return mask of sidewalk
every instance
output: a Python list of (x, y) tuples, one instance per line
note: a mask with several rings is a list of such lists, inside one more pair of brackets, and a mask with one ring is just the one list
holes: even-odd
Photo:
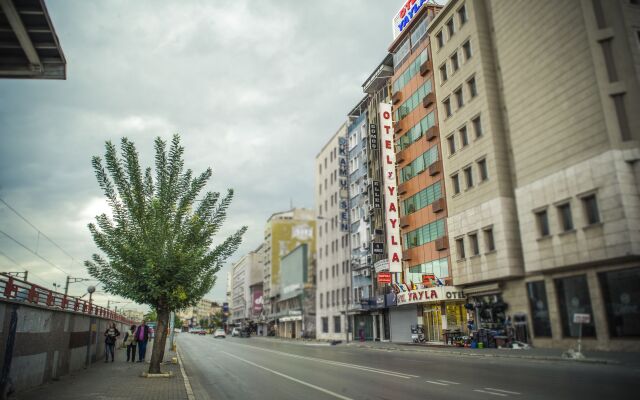
[[(89, 369), (77, 371), (61, 377), (59, 381), (43, 385), (34, 389), (18, 393), (13, 398), (19, 400), (55, 399), (57, 400), (100, 399), (173, 400), (188, 399), (179, 364), (173, 364), (167, 363), (162, 365), (162, 372), (172, 372), (172, 376), (168, 378), (144, 378), (140, 375), (148, 370), (152, 346), (152, 341), (149, 344), (145, 363), (126, 363), (126, 349), (120, 349), (116, 351), (115, 362), (104, 363), (103, 359), (91, 365)], [(170, 360), (177, 355), (167, 348), (165, 352), (165, 362)]]
[[(421, 352), (442, 355), (477, 357), (495, 357), (552, 361), (579, 362), (622, 365), (640, 368), (640, 353), (634, 352), (621, 352), (587, 351), (582, 353), (587, 357), (583, 360), (566, 359), (562, 357), (563, 349), (531, 348), (526, 350), (510, 349), (496, 349), (492, 348), (480, 349), (462, 348), (451, 346), (432, 344), (399, 343), (366, 341), (366, 342), (343, 342), (336, 345), (385, 351), (396, 351)], [(280, 338), (276, 337), (254, 337), (260, 340), (272, 340), (304, 345), (330, 345), (329, 342), (316, 340)]]

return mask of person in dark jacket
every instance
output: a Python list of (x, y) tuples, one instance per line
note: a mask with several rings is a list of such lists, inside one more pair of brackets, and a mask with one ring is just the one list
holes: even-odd
[(115, 346), (117, 338), (120, 334), (116, 327), (115, 323), (112, 323), (110, 327), (108, 327), (104, 334), (105, 338), (105, 362), (108, 362), (109, 356), (111, 354), (111, 361), (114, 362)]
[(136, 341), (135, 339), (136, 325), (131, 325), (130, 330), (125, 333), (124, 339), (124, 343), (127, 349), (127, 362), (132, 361), (130, 362), (135, 362), (136, 350)]
[(149, 339), (149, 328), (146, 324), (146, 320), (143, 320), (140, 326), (138, 326), (135, 332), (135, 339), (137, 343), (138, 349), (138, 353), (139, 357), (138, 362), (144, 362), (145, 359), (147, 343)]

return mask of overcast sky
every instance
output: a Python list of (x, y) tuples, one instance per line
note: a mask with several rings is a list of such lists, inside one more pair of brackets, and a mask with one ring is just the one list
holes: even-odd
[[(76, 1), (47, 1), (47, 5), (67, 61), (67, 81), (0, 80), (0, 195), (72, 256), (73, 260), (38, 236), (36, 232), (0, 204), (0, 228), (60, 267), (61, 271), (30, 254), (0, 234), (0, 240), (0, 258), (0, 270), (30, 269), (30, 280), (51, 287), (53, 282), (64, 284), (65, 270), (76, 276), (88, 276), (82, 264), (96, 249), (85, 226), (106, 207), (90, 166), (91, 156), (103, 154), (105, 140), (119, 141), (124, 135), (135, 142), (146, 166), (152, 162), (152, 141), (157, 135), (170, 140), (172, 133), (181, 133), (186, 150), (186, 166), (198, 172), (211, 165), (214, 175), (207, 190), (222, 191), (232, 187), (237, 192), (220, 240), (243, 225), (250, 226), (242, 246), (231, 262), (260, 244), (266, 219), (273, 213), (288, 209), (291, 202), (298, 207), (313, 207), (314, 156), (345, 119), (347, 113), (363, 96), (361, 85), (385, 55), (392, 38), (391, 19), (403, 2), (398, 0), (300, 1)], [(223, 301), (229, 263), (218, 275), (218, 282), (207, 298)], [(71, 294), (83, 294), (86, 284), (74, 284)], [(106, 303), (104, 294), (96, 294), (99, 303)]]

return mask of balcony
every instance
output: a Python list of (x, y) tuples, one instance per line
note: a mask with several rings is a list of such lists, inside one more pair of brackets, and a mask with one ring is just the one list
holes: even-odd
[(398, 103), (402, 100), (402, 92), (400, 91), (396, 91), (392, 96), (392, 102), (394, 105)]
[(432, 70), (432, 64), (431, 60), (426, 60), (420, 67), (420, 75), (423, 76), (424, 76)]
[(422, 101), (424, 109), (425, 108), (427, 108), (432, 105), (435, 101), (435, 94), (432, 92), (431, 92), (424, 97)]
[(401, 163), (405, 161), (406, 159), (407, 151), (408, 153), (407, 148), (396, 153), (396, 161), (397, 163)]
[(442, 237), (435, 240), (435, 247), (437, 251), (442, 251), (447, 249), (448, 247), (448, 238), (446, 235)]
[(398, 185), (398, 195), (401, 195), (406, 193), (407, 191), (407, 187), (408, 187), (407, 183), (403, 183), (403, 184)]
[(440, 161), (436, 161), (436, 162), (430, 165), (429, 168), (429, 175), (432, 176), (438, 175), (438, 174), (442, 172), (442, 165)]
[(437, 138), (439, 134), (439, 130), (438, 126), (432, 126), (432, 127), (428, 129), (425, 133), (425, 137), (427, 141), (431, 141)]
[(400, 228), (404, 228), (408, 226), (409, 226), (409, 221), (410, 217), (409, 216), (405, 216), (400, 218)]
[(432, 203), (432, 212), (434, 213), (438, 213), (443, 211), (445, 206), (445, 199), (441, 197), (441, 198), (437, 200)]
[(402, 131), (403, 129), (402, 123), (403, 122), (399, 121), (394, 124), (394, 133), (396, 133), (396, 134)]

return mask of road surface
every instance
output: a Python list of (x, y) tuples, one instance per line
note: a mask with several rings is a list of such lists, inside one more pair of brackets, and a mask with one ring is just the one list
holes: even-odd
[(382, 351), (341, 345), (334, 346), (294, 343), (262, 338), (237, 338), (215, 339), (210, 336), (181, 334), (178, 340), (180, 354), (197, 400), (301, 399), (305, 400), (326, 399), (358, 400), (371, 399), (491, 399), (577, 399), (618, 400), (636, 398), (640, 392), (640, 371), (625, 366), (537, 360), (457, 356), (423, 353)]

